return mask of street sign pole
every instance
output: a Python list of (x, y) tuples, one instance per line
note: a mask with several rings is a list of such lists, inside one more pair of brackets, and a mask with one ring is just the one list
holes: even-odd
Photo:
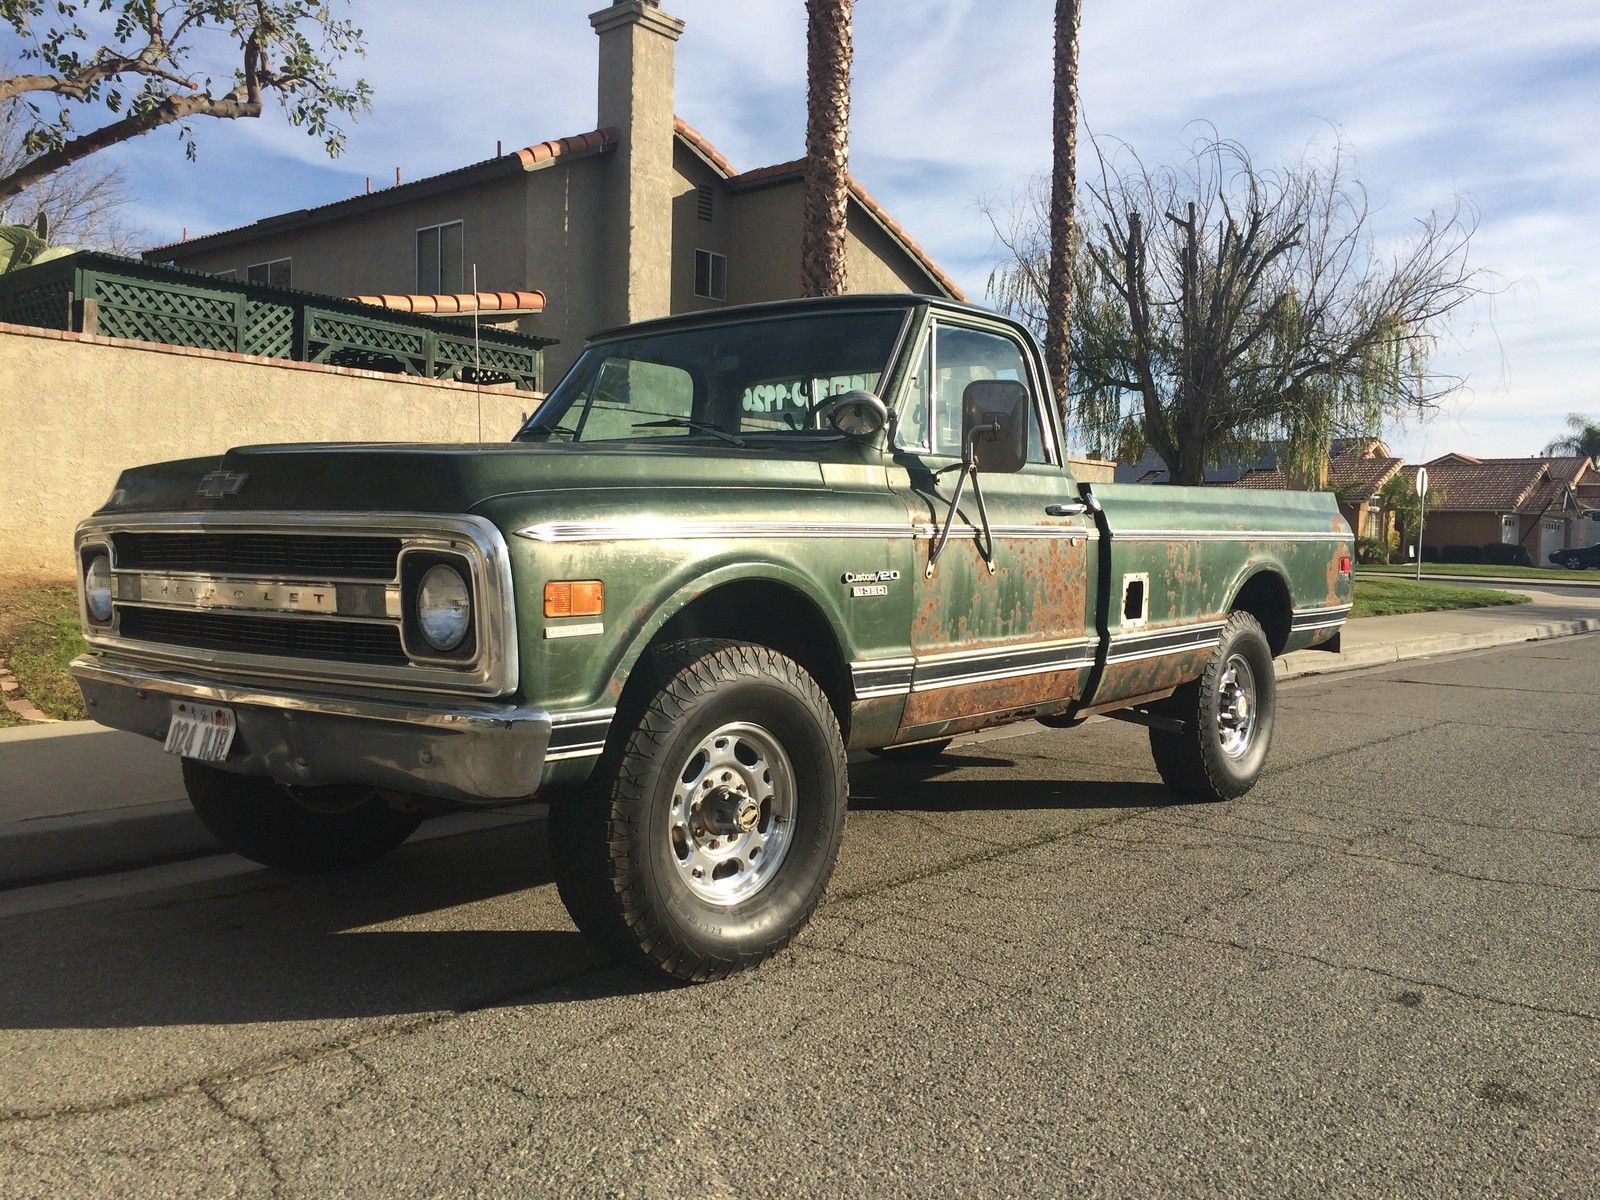
[(1416, 554), (1416, 579), (1419, 583), (1422, 578), (1423, 546), (1423, 531), (1425, 522), (1426, 496), (1428, 488), (1428, 473), (1426, 467), (1419, 467), (1417, 472), (1416, 487), (1419, 498), (1419, 509)]

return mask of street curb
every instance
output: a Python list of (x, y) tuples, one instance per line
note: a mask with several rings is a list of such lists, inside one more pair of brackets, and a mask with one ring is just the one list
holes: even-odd
[[(1558, 577), (1526, 577), (1428, 573), (1423, 576), (1421, 583), (1440, 582), (1463, 582), (1477, 584), (1512, 585), (1536, 588), (1543, 586), (1573, 588), (1600, 589), (1600, 579), (1584, 577), (1588, 572), (1570, 572)], [(1383, 571), (1368, 571), (1363, 575), (1358, 566), (1357, 571), (1358, 578), (1380, 579), (1400, 579), (1409, 582), (1418, 582), (1413, 574), (1401, 572)]]
[(1399, 643), (1386, 643), (1333, 653), (1314, 650), (1297, 651), (1277, 660), (1276, 676), (1279, 680), (1341, 672), (1398, 662), (1600, 631), (1600, 617), (1536, 623), (1470, 634), (1445, 634)]
[(65, 878), (149, 865), (221, 852), (217, 842), (200, 822), (187, 800), (22, 821), (0, 830), (0, 889), (11, 889)]

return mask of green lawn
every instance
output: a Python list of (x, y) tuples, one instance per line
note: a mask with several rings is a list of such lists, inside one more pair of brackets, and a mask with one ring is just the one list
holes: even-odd
[[(1486, 576), (1534, 580), (1541, 579), (1558, 579), (1570, 582), (1582, 580), (1600, 581), (1600, 571), (1573, 571), (1562, 568), (1507, 566), (1483, 564), (1442, 564), (1426, 563), (1423, 567), (1424, 580), (1430, 575)], [(1371, 574), (1407, 576), (1415, 578), (1416, 565), (1392, 565), (1358, 564), (1355, 569), (1358, 576)]]
[(1358, 576), (1355, 583), (1353, 618), (1528, 603), (1530, 598), (1522, 594), (1476, 587), (1459, 587), (1402, 579)]
[[(0, 589), (0, 657), (16, 678), (23, 695), (48, 716), (64, 719), (83, 719), (86, 715), (78, 690), (67, 671), (68, 663), (86, 648), (80, 633), (75, 592), (71, 586), (37, 586)], [(21, 723), (9, 711), (0, 705), (0, 725)]]

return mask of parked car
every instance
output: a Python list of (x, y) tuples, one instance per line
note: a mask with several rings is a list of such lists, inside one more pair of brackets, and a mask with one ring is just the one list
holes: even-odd
[(1572, 570), (1600, 569), (1600, 545), (1588, 547), (1557, 550), (1549, 555), (1549, 561), (1554, 564)]
[(548, 797), (551, 858), (561, 896), (580, 929), (669, 976), (702, 981), (751, 966), (785, 945), (810, 916), (830, 877), (844, 832), (850, 748), (898, 761), (939, 756), (957, 733), (1028, 719), (1064, 729), (1099, 713), (1145, 725), (1158, 774), (1180, 796), (1211, 802), (1243, 795), (1261, 775), (1275, 727), (1274, 655), (1336, 644), (1351, 605), (1353, 537), (1331, 494), (1078, 483), (1069, 468), (1040, 350), (1019, 324), (966, 305), (898, 294), (783, 303), (667, 318), (600, 334), (509, 444), (260, 446), (124, 471), (109, 502), (77, 532), (84, 631), (92, 650), (72, 667), (95, 720), (160, 740), (178, 756), (196, 812), (226, 846), (262, 864), (299, 871), (349, 867), (392, 851), (432, 812)]

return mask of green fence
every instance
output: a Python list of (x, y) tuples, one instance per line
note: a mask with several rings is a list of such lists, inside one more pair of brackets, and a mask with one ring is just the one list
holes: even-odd
[(337, 298), (230, 281), (92, 252), (83, 252), (0, 276), (0, 321), (167, 344), (487, 384), (511, 383), (524, 390), (539, 390), (542, 376), (542, 349), (553, 340), (482, 328), (475, 343), (471, 331), (445, 320), (391, 312)]

